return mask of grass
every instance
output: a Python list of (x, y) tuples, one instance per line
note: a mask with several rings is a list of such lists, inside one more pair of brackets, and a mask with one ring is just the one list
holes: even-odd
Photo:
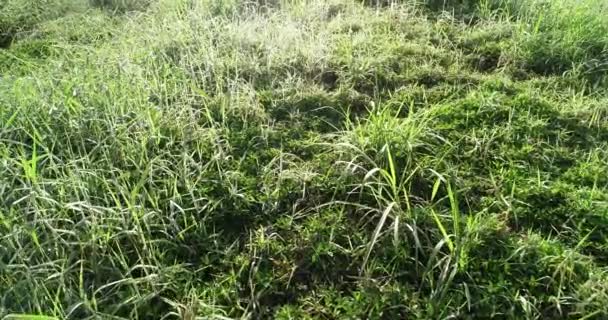
[(0, 0), (0, 171), (0, 319), (359, 319), (411, 318), (600, 319), (608, 318), (608, 228), (608, 97), (606, 69), (608, 62), (608, 23), (605, 4), (597, 0), (404, 1), (306, 0), (288, 1), (192, 0), (32, 1)]

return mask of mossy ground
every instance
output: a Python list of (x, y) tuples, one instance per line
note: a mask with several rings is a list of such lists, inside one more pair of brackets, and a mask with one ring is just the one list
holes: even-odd
[(0, 99), (0, 317), (9, 314), (42, 314), (63, 319), (186, 319), (265, 318), (288, 319), (524, 319), (608, 319), (608, 7), (601, 1), (404, 1), (306, 0), (290, 1), (190, 0), (32, 1), (0, 0)]

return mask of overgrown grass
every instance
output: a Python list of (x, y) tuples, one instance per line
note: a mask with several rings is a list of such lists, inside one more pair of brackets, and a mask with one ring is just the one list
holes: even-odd
[(205, 319), (209, 318), (346, 319), (443, 319), (447, 318), (566, 319), (603, 319), (608, 317), (608, 227), (608, 119), (606, 79), (608, 21), (601, 1), (399, 1), (309, 0), (287, 1), (194, 0), (30, 1), (0, 0), (0, 91), (0, 319), (37, 319), (35, 315), (68, 319)]

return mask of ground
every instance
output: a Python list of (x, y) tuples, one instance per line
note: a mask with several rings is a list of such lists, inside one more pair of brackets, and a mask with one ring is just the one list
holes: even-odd
[(413, 1), (365, 0), (0, 0), (0, 319), (33, 319), (35, 314), (66, 319), (514, 319), (607, 319), (608, 311), (608, 6), (601, 0), (439, 0)]

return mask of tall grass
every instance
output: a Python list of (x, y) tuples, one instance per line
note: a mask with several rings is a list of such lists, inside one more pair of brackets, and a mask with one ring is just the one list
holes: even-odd
[(24, 0), (2, 0), (0, 3), (0, 49), (9, 46), (13, 39), (21, 32), (27, 31), (35, 26), (39, 22), (57, 17), (65, 13), (70, 8), (75, 8), (74, 3), (68, 0), (47, 1), (47, 0), (34, 1)]
[(606, 187), (607, 138), (603, 64), (606, 28), (601, 3), (516, 1), (426, 2), (296, 1), (217, 1), (197, 0), (28, 2), (5, 0), (0, 13), (0, 25), (11, 40), (0, 52), (0, 250), (0, 319), (58, 319), (349, 318), (602, 318), (606, 316)]

